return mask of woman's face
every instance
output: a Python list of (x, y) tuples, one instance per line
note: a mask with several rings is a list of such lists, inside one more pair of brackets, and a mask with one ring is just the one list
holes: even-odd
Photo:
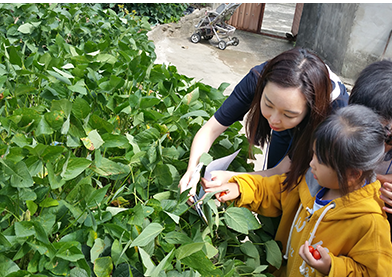
[(268, 82), (265, 87), (263, 93), (260, 105), (262, 115), (267, 119), (272, 130), (278, 131), (282, 131), (296, 127), (304, 118), (308, 111), (306, 99), (302, 92), (297, 88), (283, 88), (272, 82)]

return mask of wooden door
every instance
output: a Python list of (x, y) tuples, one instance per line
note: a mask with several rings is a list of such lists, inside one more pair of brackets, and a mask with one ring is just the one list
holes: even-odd
[[(244, 3), (239, 6), (230, 19), (228, 23), (233, 26), (240, 30), (262, 34), (276, 37), (276, 35), (267, 34), (261, 31), (262, 24), (265, 7), (265, 3)], [(295, 9), (294, 16), (291, 28), (291, 33), (294, 38), (298, 34), (299, 26), (303, 8), (304, 3), (297, 3)], [(283, 37), (279, 36), (282, 38), (287, 38)]]

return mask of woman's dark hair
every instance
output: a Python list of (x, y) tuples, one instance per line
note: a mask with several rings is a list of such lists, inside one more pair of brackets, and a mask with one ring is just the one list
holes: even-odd
[(332, 86), (327, 67), (319, 57), (308, 49), (298, 48), (294, 48), (282, 53), (269, 61), (262, 72), (259, 78), (255, 93), (245, 125), (247, 135), (249, 139), (250, 145), (263, 145), (271, 140), (271, 129), (267, 120), (262, 116), (260, 107), (263, 91), (267, 83), (271, 82), (283, 88), (299, 88), (305, 97), (309, 111), (303, 120), (294, 129), (294, 135), (292, 145), (288, 153), (291, 158), (291, 164), (290, 169), (284, 182), (285, 188), (289, 190), (298, 185), (302, 177), (308, 168), (312, 155), (311, 137), (310, 135), (319, 123), (330, 113), (331, 107), (331, 96)]
[(358, 181), (362, 182), (365, 180), (370, 183), (375, 174), (374, 171), (378, 164), (383, 160), (384, 154), (384, 138), (385, 134), (384, 129), (377, 116), (371, 109), (361, 105), (351, 105), (340, 109), (328, 116), (316, 129), (313, 135), (312, 141), (314, 141), (314, 151), (319, 162), (333, 169), (337, 174), (340, 190), (343, 196), (349, 192), (347, 173), (351, 170), (358, 172), (363, 171)]
[(387, 121), (392, 120), (392, 60), (383, 60), (372, 63), (362, 70), (352, 89), (349, 99), (349, 104), (358, 104), (366, 106), (370, 108), (375, 112), (383, 119)]

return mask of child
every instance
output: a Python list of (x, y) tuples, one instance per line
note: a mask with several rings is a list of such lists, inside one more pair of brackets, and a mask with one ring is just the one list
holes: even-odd
[[(374, 170), (384, 156), (384, 129), (376, 114), (366, 107), (358, 105), (354, 105), (339, 109), (319, 125), (313, 135), (313, 156), (308, 171), (300, 179), (299, 185), (289, 189), (283, 185), (286, 175), (276, 175), (269, 177), (244, 174), (233, 177), (229, 182), (217, 188), (205, 189), (206, 193), (227, 188), (229, 193), (222, 196), (216, 195), (219, 201), (235, 200), (236, 206), (242, 206), (266, 216), (282, 216), (275, 239), (282, 242), (288, 264), (273, 274), (277, 276), (392, 276), (392, 247), (389, 235), (389, 224), (382, 208), (383, 204), (379, 197), (380, 182), (376, 180)], [(309, 244), (318, 250), (321, 257), (317, 261), (309, 251)]]

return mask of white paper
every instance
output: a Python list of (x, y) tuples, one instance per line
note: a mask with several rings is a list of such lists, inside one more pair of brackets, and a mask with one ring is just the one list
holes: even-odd
[[(221, 170), (226, 171), (229, 166), (236, 156), (237, 156), (241, 149), (237, 150), (237, 151), (230, 155), (220, 158), (209, 163), (205, 170), (204, 177), (206, 179), (211, 182), (211, 172), (217, 170)], [(205, 193), (202, 187), (199, 193), (199, 200)]]

